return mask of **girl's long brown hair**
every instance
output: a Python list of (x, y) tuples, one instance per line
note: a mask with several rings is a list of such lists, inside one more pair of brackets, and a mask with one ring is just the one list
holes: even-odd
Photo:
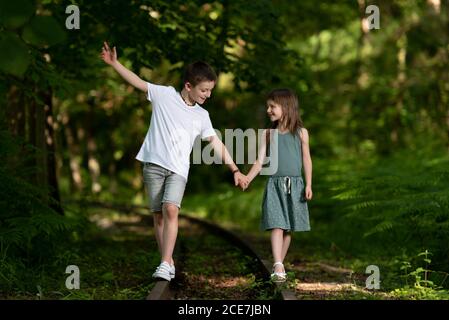
[(299, 106), (298, 99), (296, 95), (292, 90), (288, 89), (275, 89), (268, 94), (267, 100), (271, 100), (281, 106), (283, 115), (279, 121), (274, 121), (272, 128), (277, 128), (281, 125), (287, 129), (291, 134), (296, 134), (300, 128), (303, 128), (303, 123), (301, 118), (299, 114)]

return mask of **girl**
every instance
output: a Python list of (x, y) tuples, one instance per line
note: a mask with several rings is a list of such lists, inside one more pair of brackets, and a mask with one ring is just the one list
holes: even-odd
[[(271, 243), (274, 262), (271, 276), (274, 282), (283, 282), (287, 279), (283, 262), (291, 241), (291, 231), (310, 231), (308, 207), (306, 201), (312, 199), (312, 164), (309, 147), (309, 139), (308, 132), (303, 126), (298, 110), (298, 99), (292, 91), (287, 89), (276, 89), (270, 93), (267, 99), (267, 114), (273, 124), (272, 128), (264, 131), (264, 138), (259, 148), (258, 157), (247, 176), (250, 183), (260, 172), (266, 156), (266, 151), (278, 153), (278, 166), (277, 172), (270, 176), (266, 185), (263, 198), (261, 228), (265, 230), (271, 230)], [(304, 164), (305, 186), (301, 174), (302, 164)], [(277, 144), (273, 137), (276, 133), (278, 135)]]

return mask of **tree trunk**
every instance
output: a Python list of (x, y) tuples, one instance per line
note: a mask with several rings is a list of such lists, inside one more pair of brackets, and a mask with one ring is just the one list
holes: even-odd
[(25, 107), (24, 98), (19, 89), (15, 86), (11, 86), (8, 93), (7, 98), (8, 104), (9, 106), (6, 111), (6, 115), (9, 123), (9, 130), (14, 136), (19, 137), (25, 137)]
[(94, 137), (95, 136), (94, 132), (94, 128), (92, 124), (92, 120), (96, 118), (93, 110), (94, 106), (94, 101), (88, 101), (89, 109), (89, 122), (87, 136), (87, 142), (88, 164), (88, 168), (90, 173), (91, 179), (91, 189), (94, 194), (96, 194), (100, 192), (102, 188), (99, 182), (100, 175), (101, 171), (100, 164), (96, 157), (97, 146)]
[(446, 11), (445, 12), (441, 10), (441, 0), (427, 0), (427, 3), (430, 13), (429, 12), (430, 19), (437, 19), (441, 23), (441, 27), (443, 39), (442, 65), (437, 70), (437, 82), (439, 94), (439, 105), (438, 111), (439, 109), (444, 120), (442, 125), (446, 133), (446, 148), (449, 153), (449, 90), (447, 87), (447, 83), (449, 83), (449, 3), (447, 2), (445, 6)]
[(90, 173), (91, 179), (91, 189), (94, 194), (98, 194), (101, 190), (101, 186), (99, 182), (100, 173), (100, 166), (99, 162), (96, 157), (96, 153), (97, 147), (95, 140), (93, 137), (93, 135), (89, 134), (88, 137), (87, 145), (88, 155), (88, 168)]
[(215, 62), (218, 64), (215, 69), (217, 73), (217, 76), (219, 76), (219, 71), (223, 69), (223, 65), (220, 65), (220, 63), (224, 63), (225, 59), (226, 61), (225, 54), (225, 50), (228, 38), (229, 20), (229, 2), (228, 0), (225, 0), (221, 1), (223, 8), (223, 12), (220, 25), (221, 25), (221, 31), (218, 37), (217, 38), (217, 42), (221, 45), (218, 47), (220, 51), (217, 56), (222, 58)]
[(28, 177), (28, 181), (46, 191), (41, 193), (42, 199), (48, 206), (60, 214), (64, 214), (63, 210), (61, 206), (56, 169), (53, 122), (52, 107), (52, 96), (51, 92), (43, 92), (36, 89), (35, 94), (41, 99), (36, 102), (36, 98), (30, 99), (26, 99), (27, 114), (26, 121), (27, 125), (25, 126), (26, 130), (25, 135), (27, 142), (34, 148), (26, 153), (27, 161), (26, 166), (35, 169)]
[(38, 151), (37, 146), (36, 127), (37, 107), (35, 99), (26, 99), (25, 107), (26, 109), (26, 131), (25, 135), (26, 141), (33, 147), (26, 154), (26, 162), (25, 166), (34, 169), (29, 175), (28, 180), (31, 184), (35, 185), (39, 184), (37, 170), (39, 170), (39, 167), (37, 163), (37, 155)]
[(440, 100), (444, 109), (446, 109), (446, 119), (447, 149), (449, 153), (449, 89), (447, 85), (449, 82), (449, 29), (449, 3), (445, 4), (446, 11), (444, 14), (440, 12), (440, 6), (437, 11), (441, 16), (442, 25), (444, 32), (443, 31), (444, 41), (444, 59), (445, 59), (441, 73), (441, 79), (440, 84), (441, 96)]
[(83, 188), (83, 184), (81, 172), (81, 155), (79, 146), (79, 142), (77, 138), (76, 132), (73, 126), (72, 120), (67, 112), (62, 113), (62, 123), (64, 127), (64, 134), (66, 142), (68, 148), (69, 160), (69, 168), (70, 190), (73, 194), (73, 192), (81, 191)]
[[(35, 121), (34, 128), (34, 139), (36, 150), (35, 156), (36, 170), (36, 185), (44, 187), (42, 188), (49, 192), (44, 194), (44, 200), (48, 205), (50, 202), (49, 193), (50, 195), (48, 180), (48, 153), (46, 139), (46, 132), (45, 105), (41, 103), (34, 102), (34, 112), (35, 116), (31, 118)], [(37, 88), (36, 93), (42, 100), (43, 94)]]
[(402, 119), (401, 119), (404, 107), (404, 90), (406, 79), (406, 63), (407, 41), (407, 35), (405, 30), (397, 41), (398, 52), (397, 50), (397, 77), (393, 85), (397, 89), (397, 94), (395, 100), (395, 107), (396, 111), (393, 119), (391, 135), (391, 140), (394, 146), (398, 146), (400, 143), (400, 133), (402, 125)]
[(44, 132), (46, 155), (46, 169), (47, 183), (49, 187), (49, 194), (51, 198), (49, 205), (52, 209), (61, 214), (64, 214), (60, 199), (59, 188), (56, 166), (55, 147), (55, 138), (53, 124), (54, 124), (53, 111), (53, 105), (52, 92), (48, 91), (43, 93), (44, 109), (43, 107), (44, 115)]
[(116, 177), (117, 173), (117, 169), (115, 160), (114, 160), (109, 164), (109, 168), (108, 168), (110, 180), (109, 181), (109, 192), (113, 195), (117, 195), (118, 191), (118, 183)]
[(368, 75), (365, 64), (363, 63), (365, 47), (368, 45), (368, 34), (369, 32), (368, 23), (365, 11), (366, 7), (366, 0), (358, 0), (359, 8), (360, 29), (361, 33), (358, 41), (357, 52), (356, 66), (357, 78), (357, 84), (358, 88), (362, 88), (366, 87), (368, 79)]
[[(354, 85), (357, 95), (367, 87), (369, 79), (369, 75), (367, 69), (366, 63), (364, 63), (364, 56), (366, 52), (365, 48), (369, 45), (368, 34), (369, 33), (368, 24), (365, 11), (366, 7), (366, 0), (358, 0), (359, 10), (360, 34), (358, 41), (355, 64), (354, 67), (354, 79), (356, 79), (356, 83)], [(360, 121), (358, 118), (349, 117), (348, 121), (346, 139), (346, 144), (349, 146), (353, 146), (354, 144), (353, 138), (357, 135), (352, 128), (351, 122), (355, 121), (356, 123)], [(355, 149), (359, 148), (356, 144)]]

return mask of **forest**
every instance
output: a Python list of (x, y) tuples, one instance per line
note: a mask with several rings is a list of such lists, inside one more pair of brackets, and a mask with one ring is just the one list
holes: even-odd
[[(130, 249), (123, 241), (111, 239), (100, 225), (122, 214), (117, 211), (99, 211), (90, 204), (97, 202), (129, 206), (148, 206), (142, 178), (142, 165), (135, 158), (149, 127), (153, 108), (145, 95), (128, 84), (99, 57), (104, 40), (116, 47), (119, 61), (146, 81), (181, 88), (183, 68), (197, 59), (208, 62), (218, 74), (218, 81), (211, 97), (203, 106), (208, 111), (214, 127), (224, 138), (226, 129), (264, 129), (271, 125), (266, 113), (266, 96), (273, 88), (290, 88), (298, 95), (301, 118), (310, 135), (310, 147), (313, 164), (313, 199), (308, 203), (312, 231), (295, 235), (293, 250), (302, 258), (348, 268), (363, 275), (368, 264), (380, 266), (381, 291), (393, 299), (449, 299), (449, 81), (449, 0), (343, 0), (339, 1), (233, 0), (211, 1), (120, 0), (114, 1), (17, 0), (0, 2), (0, 299), (135, 299), (142, 287), (135, 290), (118, 286), (120, 271), (131, 266), (120, 264)], [(261, 236), (259, 224), (266, 177), (259, 176), (245, 192), (234, 186), (232, 174), (224, 164), (192, 164), (181, 210), (231, 228)], [(134, 283), (149, 283), (149, 267), (157, 262), (157, 253), (142, 250), (128, 257), (137, 269)], [(75, 293), (65, 287), (65, 267), (72, 264), (89, 266), (91, 273), (84, 278), (88, 285)], [(253, 165), (246, 160), (239, 168), (245, 174)]]

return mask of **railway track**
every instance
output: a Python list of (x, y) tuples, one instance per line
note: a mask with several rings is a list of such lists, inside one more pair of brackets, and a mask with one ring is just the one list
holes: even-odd
[[(271, 270), (271, 263), (263, 259), (261, 255), (254, 249), (253, 245), (238, 234), (209, 221), (180, 213), (178, 238), (174, 255), (176, 267), (176, 278), (170, 282), (161, 280), (157, 281), (147, 296), (145, 300), (203, 300), (207, 299), (232, 300), (297, 300), (294, 290), (288, 288), (287, 284), (277, 284), (269, 281)], [(142, 214), (142, 210), (147, 211), (147, 206), (131, 206), (97, 202), (84, 202), (85, 205), (112, 209), (127, 213), (133, 213)]]

